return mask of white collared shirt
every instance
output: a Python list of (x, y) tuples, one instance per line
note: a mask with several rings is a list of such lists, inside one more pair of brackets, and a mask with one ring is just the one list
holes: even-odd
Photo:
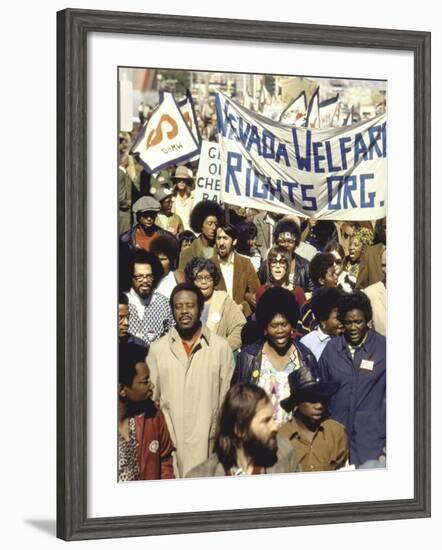
[(234, 262), (234, 252), (232, 252), (226, 262), (222, 261), (218, 255), (221, 270), (225, 283), (227, 292), (232, 298), (233, 288)]

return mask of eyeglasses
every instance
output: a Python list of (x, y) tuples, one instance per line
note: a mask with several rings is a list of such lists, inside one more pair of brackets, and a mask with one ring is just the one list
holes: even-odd
[(279, 260), (275, 259), (273, 259), (270, 261), (270, 265), (272, 266), (281, 265), (287, 265), (287, 261), (284, 259)]
[(138, 275), (133, 275), (133, 279), (139, 282), (143, 280), (149, 281), (154, 279), (154, 275), (152, 274), (136, 274)]
[(197, 275), (195, 278), (195, 282), (209, 282), (213, 281), (213, 277), (210, 275)]

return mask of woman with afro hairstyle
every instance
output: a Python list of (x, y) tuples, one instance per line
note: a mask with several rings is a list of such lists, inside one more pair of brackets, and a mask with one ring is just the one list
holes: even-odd
[(270, 397), (273, 407), (273, 418), (280, 425), (289, 420), (292, 414), (285, 411), (280, 405), (280, 401), (288, 397), (290, 393), (288, 378), (289, 374), (302, 366), (310, 368), (317, 368), (316, 359), (307, 347), (293, 339), (293, 332), (299, 317), (299, 307), (293, 293), (281, 287), (274, 287), (267, 290), (262, 296), (257, 306), (256, 313), (256, 322), (260, 339), (242, 349), (237, 359), (236, 366), (232, 380), (232, 385), (237, 383), (246, 382), (256, 384), (263, 388)]
[(212, 258), (215, 254), (215, 243), (217, 227), (223, 223), (224, 217), (224, 212), (220, 205), (214, 201), (202, 201), (196, 204), (193, 209), (190, 218), (190, 223), (192, 230), (200, 235), (192, 242), (191, 246), (181, 252), (179, 260), (179, 268), (184, 270), (187, 263), (194, 257), (202, 257), (208, 259)]

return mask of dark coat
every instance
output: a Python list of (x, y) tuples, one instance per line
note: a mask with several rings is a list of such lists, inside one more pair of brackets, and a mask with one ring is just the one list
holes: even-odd
[[(295, 271), (294, 284), (297, 286), (302, 288), (305, 292), (309, 292), (313, 291), (314, 286), (309, 273), (309, 262), (305, 259), (295, 253)], [(266, 284), (268, 276), (267, 271), (267, 263), (264, 261), (259, 270), (258, 275), (261, 284)]]
[[(136, 249), (135, 242), (135, 234), (139, 224), (135, 224), (135, 225), (125, 232), (120, 235), (120, 251), (123, 250), (127, 252), (131, 251)], [(166, 234), (169, 235), (173, 235), (167, 231), (156, 225), (155, 226), (156, 229), (155, 234), (158, 235), (162, 235)]]
[[(258, 341), (242, 349), (237, 358), (235, 370), (232, 378), (231, 385), (244, 382), (256, 384), (259, 380), (261, 368), (264, 340), (258, 340)], [(306, 346), (299, 342), (293, 342), (298, 354), (301, 362), (308, 368), (317, 368), (317, 362), (315, 357), (312, 353)]]
[(319, 363), (321, 377), (326, 381), (339, 382), (339, 387), (337, 391), (331, 398), (329, 404), (330, 417), (344, 425), (347, 429), (350, 452), (350, 462), (358, 466), (371, 459), (377, 460), (381, 455), (386, 442), (386, 341), (385, 337), (370, 329), (364, 342), (356, 351), (354, 359), (351, 358), (344, 335), (333, 338), (329, 341), (322, 354)]

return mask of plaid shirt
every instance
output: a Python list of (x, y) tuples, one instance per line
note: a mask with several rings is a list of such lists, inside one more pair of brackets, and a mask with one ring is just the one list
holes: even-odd
[(127, 295), (129, 300), (129, 327), (128, 332), (145, 342), (148, 345), (162, 336), (175, 324), (168, 299), (155, 291), (151, 294), (150, 300), (144, 305), (138, 296), (132, 289)]

